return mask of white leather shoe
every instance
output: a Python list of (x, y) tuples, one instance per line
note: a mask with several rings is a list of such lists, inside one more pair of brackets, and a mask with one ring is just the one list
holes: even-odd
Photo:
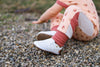
[(60, 53), (62, 49), (62, 47), (59, 47), (52, 38), (50, 38), (45, 40), (39, 41), (35, 41), (34, 44), (35, 46), (45, 51), (46, 51), (56, 54), (60, 54)]
[(50, 38), (57, 32), (55, 31), (43, 31), (39, 32), (36, 36), (37, 36), (37, 40), (42, 40)]

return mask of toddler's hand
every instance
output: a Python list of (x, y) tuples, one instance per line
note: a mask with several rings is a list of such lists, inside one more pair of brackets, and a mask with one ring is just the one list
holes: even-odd
[(34, 21), (31, 23), (36, 24), (41, 24), (42, 23), (39, 19), (38, 21)]
[(45, 21), (37, 20), (39, 21), (34, 21), (31, 23), (36, 24), (40, 24), (45, 22), (49, 22), (47, 21), (49, 20)]

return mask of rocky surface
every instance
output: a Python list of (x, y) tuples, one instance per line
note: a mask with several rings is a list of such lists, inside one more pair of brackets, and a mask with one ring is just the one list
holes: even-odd
[[(61, 53), (61, 55), (55, 55), (41, 50), (34, 46), (33, 42), (36, 40), (35, 35), (36, 34), (40, 31), (43, 30), (49, 30), (49, 24), (49, 23), (37, 25), (35, 25), (28, 21), (25, 21), (25, 18), (35, 18), (33, 19), (39, 18), (35, 16), (37, 15), (31, 14), (24, 14), (20, 15), (12, 14), (4, 14), (0, 15), (1, 18), (0, 23), (0, 67), (100, 67), (100, 32), (98, 36), (91, 41), (87, 42), (83, 42), (75, 40), (74, 39), (68, 40)], [(48, 26), (46, 26), (47, 24)]]

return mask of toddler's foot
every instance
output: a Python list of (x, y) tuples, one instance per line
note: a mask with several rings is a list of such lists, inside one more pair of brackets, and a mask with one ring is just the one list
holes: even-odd
[(55, 31), (42, 31), (38, 33), (37, 36), (37, 40), (42, 40), (50, 38), (57, 32)]
[(45, 51), (46, 51), (56, 54), (60, 54), (60, 53), (62, 49), (62, 47), (59, 47), (58, 44), (56, 44), (54, 40), (51, 38), (48, 39), (40, 41), (35, 41), (34, 44), (35, 46)]

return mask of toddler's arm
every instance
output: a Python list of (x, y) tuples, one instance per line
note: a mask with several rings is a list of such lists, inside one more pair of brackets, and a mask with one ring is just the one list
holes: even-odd
[(33, 24), (39, 24), (44, 22), (50, 19), (59, 13), (59, 12), (64, 8), (56, 3), (54, 5), (44, 12), (42, 16), (40, 17), (38, 21), (33, 21)]

